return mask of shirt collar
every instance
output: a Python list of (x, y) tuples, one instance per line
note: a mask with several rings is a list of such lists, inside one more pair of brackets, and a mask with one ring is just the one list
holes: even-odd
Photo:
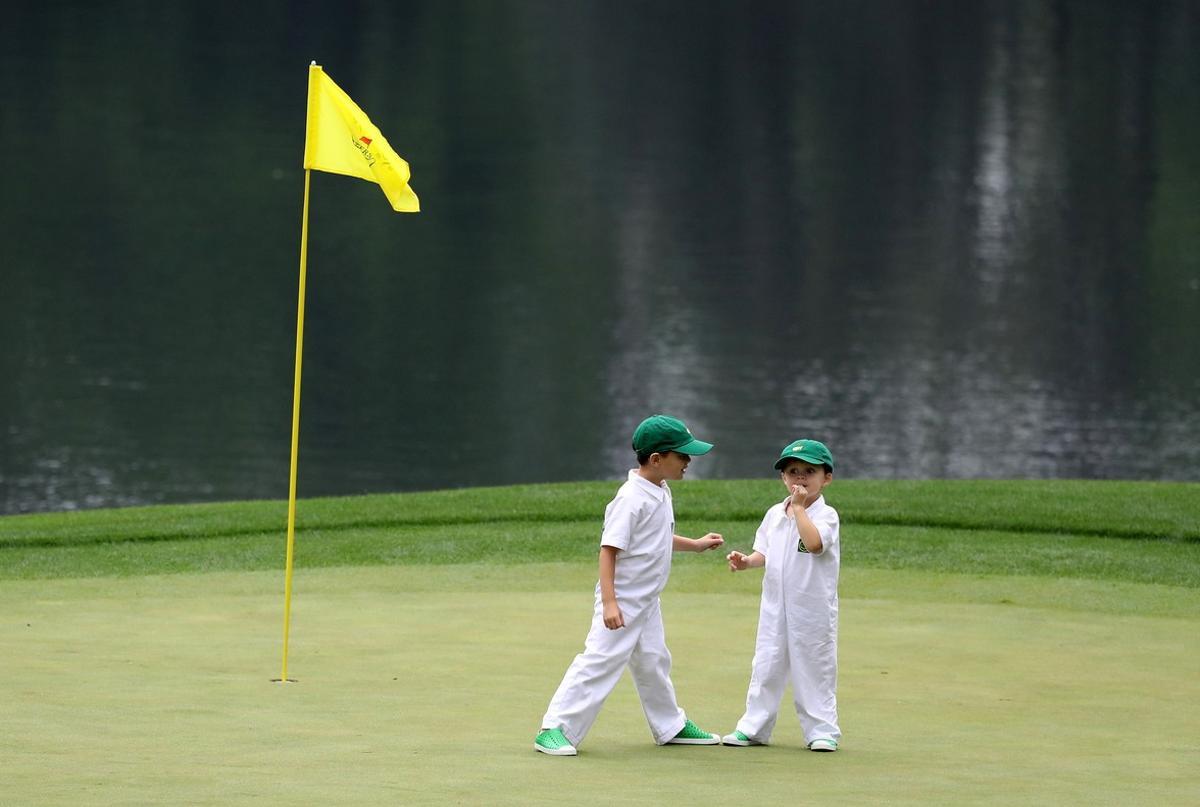
[(639, 489), (652, 496), (660, 502), (670, 495), (665, 482), (661, 485), (655, 485), (644, 478), (638, 473), (636, 469), (631, 469), (628, 473), (628, 479), (637, 485)]

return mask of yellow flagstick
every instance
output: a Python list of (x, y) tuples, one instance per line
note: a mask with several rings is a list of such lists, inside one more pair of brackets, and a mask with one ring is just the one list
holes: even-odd
[(311, 170), (306, 169), (305, 174), (297, 315), (294, 391), (290, 464), (285, 577), (282, 669), (279, 681), (283, 683), (289, 682), (287, 672), (292, 584), (294, 559), (294, 543), (298, 456), (298, 444), (305, 300), (306, 292), (306, 270), (309, 198)]
[(419, 199), (408, 184), (410, 173), (408, 163), (393, 150), (383, 135), (352, 100), (322, 70), (315, 62), (310, 63), (306, 120), (304, 163), (305, 175), (301, 241), (289, 492), (285, 581), (282, 672), (278, 682), (288, 683), (287, 668), (294, 553), (299, 421), (307, 253), (309, 201), (311, 171), (316, 170), (356, 177), (379, 185), (396, 212), (419, 212)]

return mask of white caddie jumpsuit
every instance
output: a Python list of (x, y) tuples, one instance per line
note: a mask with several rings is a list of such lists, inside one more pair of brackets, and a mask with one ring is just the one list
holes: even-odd
[(753, 740), (766, 744), (774, 729), (785, 685), (791, 681), (794, 701), (806, 744), (820, 738), (840, 739), (836, 705), (839, 544), (839, 514), (821, 496), (805, 510), (821, 535), (822, 551), (815, 555), (802, 550), (794, 518), (786, 510), (787, 499), (767, 511), (755, 537), (753, 549), (766, 557), (755, 652), (745, 712), (735, 728)]
[(560, 728), (572, 745), (578, 746), (590, 730), (604, 702), (628, 665), (655, 743), (662, 744), (673, 738), (684, 726), (687, 718), (678, 705), (670, 676), (671, 657), (666, 646), (659, 597), (669, 577), (673, 550), (674, 519), (671, 495), (667, 485), (657, 486), (630, 470), (628, 478), (606, 509), (601, 545), (620, 548), (615, 567), (614, 588), (626, 626), (613, 631), (605, 627), (599, 584), (595, 588), (594, 614), (583, 652), (575, 657), (553, 697), (541, 723), (542, 728)]

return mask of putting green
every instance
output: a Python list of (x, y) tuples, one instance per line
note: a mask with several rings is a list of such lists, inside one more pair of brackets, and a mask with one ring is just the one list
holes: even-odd
[[(785, 705), (772, 747), (654, 747), (627, 676), (614, 692), (577, 758), (549, 758), (531, 751), (539, 717), (587, 629), (595, 569), (581, 564), (532, 564), (523, 566), (384, 567), (301, 570), (295, 580), (289, 673), (298, 684), (270, 683), (280, 672), (282, 573), (254, 572), (8, 582), (0, 589), (0, 675), (5, 687), (0, 753), (6, 804), (322, 804), (741, 803), (944, 804), (1195, 804), (1200, 794), (1200, 593), (1196, 589), (1055, 579), (989, 578), (851, 569), (843, 571), (839, 693), (844, 750), (824, 755), (803, 751), (797, 720)], [(728, 732), (742, 711), (757, 611), (757, 577), (724, 573), (717, 564), (680, 563), (663, 601), (680, 705), (705, 729)]]

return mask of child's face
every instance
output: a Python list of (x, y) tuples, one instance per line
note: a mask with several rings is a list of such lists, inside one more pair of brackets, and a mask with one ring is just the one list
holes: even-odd
[(690, 456), (673, 451), (669, 451), (659, 455), (659, 469), (663, 479), (670, 480), (678, 480), (682, 479), (691, 460)]
[(801, 460), (791, 460), (785, 465), (780, 474), (782, 483), (790, 494), (796, 485), (803, 485), (808, 491), (807, 502), (813, 502), (820, 495), (824, 487), (832, 481), (832, 474), (826, 471), (823, 466), (811, 464)]

